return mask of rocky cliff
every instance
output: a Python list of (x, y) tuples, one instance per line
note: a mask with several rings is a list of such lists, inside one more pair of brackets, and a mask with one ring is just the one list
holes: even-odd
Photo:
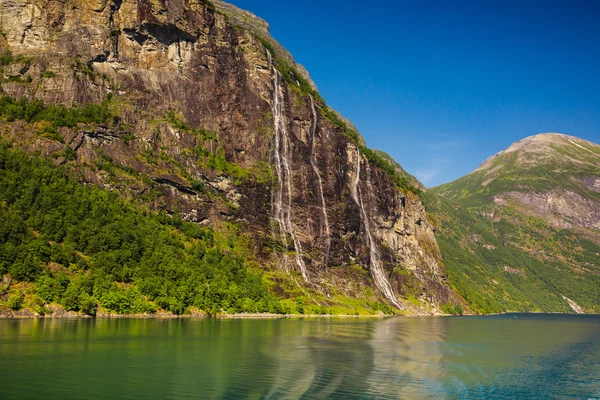
[[(462, 304), (462, 300), (447, 286), (434, 230), (413, 182), (394, 164), (366, 148), (357, 132), (325, 104), (306, 72), (269, 34), (268, 25), (257, 17), (221, 2), (132, 0), (75, 0), (70, 2), (35, 0), (0, 0), (0, 47), (3, 54), (2, 93), (12, 98), (38, 99), (43, 103), (74, 107), (100, 103), (111, 115), (100, 123), (65, 124), (53, 130), (40, 121), (28, 122), (6, 118), (1, 127), (3, 140), (11, 140), (27, 151), (37, 151), (66, 166), (83, 181), (114, 191), (144, 206), (182, 216), (185, 220), (209, 226), (235, 226), (248, 238), (253, 257), (267, 270), (282, 270), (307, 293), (320, 293), (334, 303), (337, 293), (348, 297), (383, 298), (390, 305), (416, 313), (435, 312), (445, 303)], [(275, 283), (272, 290), (286, 297), (286, 293)]]

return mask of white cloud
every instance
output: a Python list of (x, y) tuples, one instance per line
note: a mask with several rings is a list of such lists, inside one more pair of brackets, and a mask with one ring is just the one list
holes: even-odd
[(438, 168), (433, 168), (429, 169), (421, 170), (415, 172), (415, 176), (426, 186), (431, 182), (431, 180), (441, 172)]

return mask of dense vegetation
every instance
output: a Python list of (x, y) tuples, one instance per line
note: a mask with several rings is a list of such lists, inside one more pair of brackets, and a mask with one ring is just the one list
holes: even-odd
[[(121, 200), (116, 194), (82, 184), (66, 175), (64, 170), (39, 157), (31, 158), (22, 152), (11, 149), (6, 143), (0, 146), (0, 243), (0, 275), (8, 273), (13, 280), (31, 282), (34, 288), (30, 306), (40, 313), (46, 303), (58, 302), (67, 309), (93, 314), (100, 308), (119, 313), (151, 313), (161, 309), (182, 315), (192, 306), (213, 314), (222, 310), (230, 312), (282, 312), (281, 304), (268, 291), (261, 274), (249, 271), (241, 258), (215, 238), (213, 231), (171, 216), (143, 211)], [(23, 306), (23, 293), (17, 289), (8, 294), (8, 306), (16, 308)]]
[[(437, 238), (451, 284), (465, 299), (473, 310), (482, 313), (496, 313), (510, 311), (521, 311), (572, 312), (562, 295), (566, 296), (588, 310), (600, 311), (600, 267), (598, 263), (599, 245), (570, 231), (550, 228), (543, 220), (521, 214), (513, 207), (509, 206), (501, 213), (496, 209), (497, 219), (493, 221), (479, 214), (478, 209), (468, 208), (448, 198), (442, 198), (435, 193), (429, 192), (423, 195), (428, 208), (440, 223)], [(578, 273), (571, 270), (572, 266), (579, 267)]]

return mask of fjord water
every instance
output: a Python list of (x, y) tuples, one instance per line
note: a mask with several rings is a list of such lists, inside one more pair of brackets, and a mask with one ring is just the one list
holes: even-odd
[(567, 315), (507, 315), (490, 317), (434, 318), (242, 320), (177, 320), (137, 319), (107, 320), (0, 320), (0, 399), (234, 399), (238, 398), (269, 399), (371, 398), (375, 399), (420, 398), (563, 398), (600, 399), (600, 317)]

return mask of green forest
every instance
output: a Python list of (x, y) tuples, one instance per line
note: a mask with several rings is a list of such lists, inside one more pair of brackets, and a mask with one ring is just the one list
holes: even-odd
[(66, 174), (66, 170), (38, 156), (30, 156), (3, 142), (0, 147), (0, 273), (15, 281), (27, 283), (28, 290), (10, 288), (0, 289), (0, 298), (5, 298), (8, 306), (16, 310), (25, 306), (43, 315), (45, 304), (59, 303), (67, 310), (83, 312), (92, 315), (101, 310), (121, 314), (153, 313), (163, 310), (180, 315), (194, 307), (211, 315), (221, 312), (283, 312), (280, 301), (270, 294), (261, 274), (250, 270), (241, 257), (235, 253), (225, 240), (219, 240), (213, 230), (182, 221), (181, 217), (146, 211), (126, 202), (114, 193), (81, 183)]

